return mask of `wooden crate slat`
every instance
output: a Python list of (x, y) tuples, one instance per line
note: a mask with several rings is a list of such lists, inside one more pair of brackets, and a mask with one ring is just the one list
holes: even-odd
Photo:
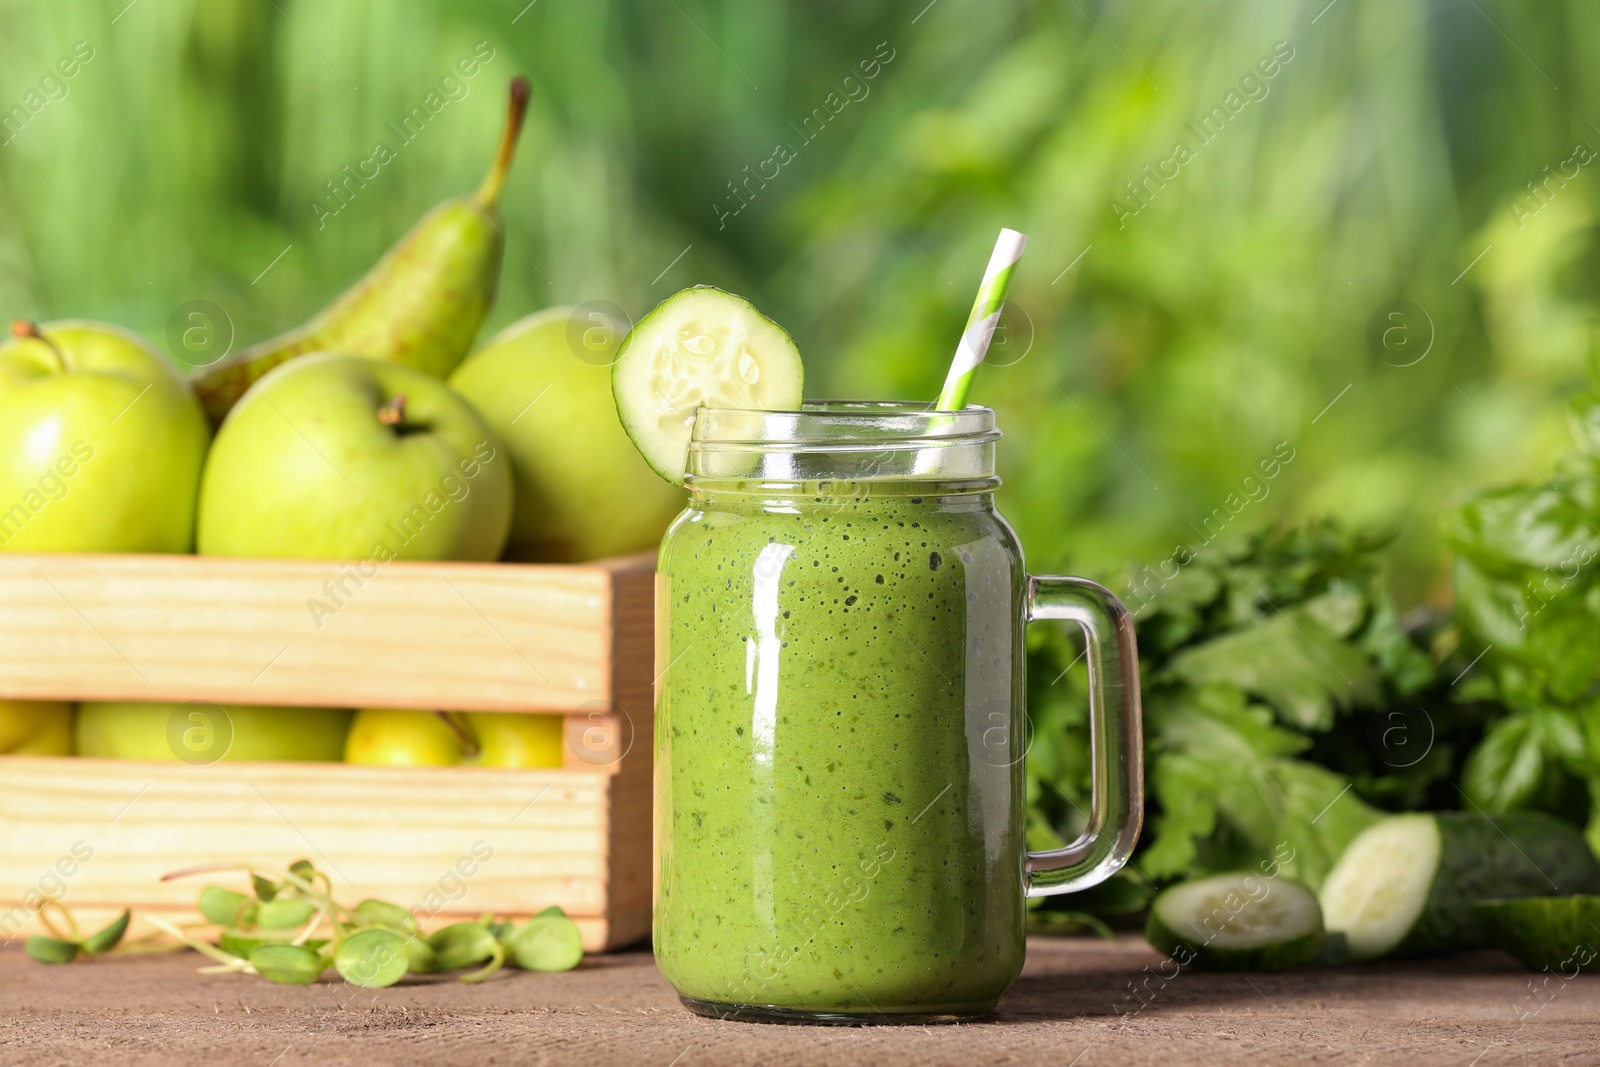
[[(0, 695), (41, 699), (205, 700), (234, 703), (565, 711), (610, 704), (612, 699), (614, 586), (618, 576), (651, 567), (644, 559), (571, 567), (509, 564), (389, 563), (355, 586), (350, 563), (162, 556), (0, 556)], [(347, 598), (324, 587), (343, 580)], [(312, 603), (333, 606), (331, 614), (312, 611)]]
[[(91, 858), (68, 866), (66, 903), (91, 915), (123, 905), (185, 915), (203, 881), (159, 883), (161, 873), (187, 865), (248, 859), (283, 864), (307, 855), (333, 874), (341, 896), (379, 896), (416, 908), (437, 925), (481, 914), (525, 915), (557, 903), (580, 922), (590, 951), (632, 943), (649, 931), (649, 824), (647, 803), (636, 794), (647, 778), (601, 772), (362, 768), (335, 764), (236, 764), (194, 769), (181, 764), (22, 757), (0, 758), (0, 825), (8, 826), (6, 848), (0, 851), (0, 919), (34, 892), (53, 885), (49, 872), (81, 842), (94, 850)], [(449, 872), (480, 841), (495, 850), (468, 878)], [(0, 923), (0, 938), (37, 928)]]
[[(557, 903), (575, 917), (610, 920), (610, 887), (617, 860), (607, 849), (613, 776), (600, 772), (366, 768), (332, 764), (233, 764), (204, 768), (136, 761), (9, 757), (0, 760), (0, 825), (6, 826), (6, 847), (0, 850), (0, 921), (7, 910), (61, 881), (69, 906), (95, 908), (133, 902), (143, 908), (187, 910), (208, 879), (237, 884), (240, 877), (223, 875), (163, 883), (158, 878), (168, 871), (203, 863), (245, 861), (284, 864), (306, 856), (331, 875), (339, 897), (379, 896), (439, 917), (496, 912), (526, 914)], [(649, 863), (631, 851), (625, 861)]]
[(606, 774), (548, 770), (508, 770), (469, 768), (385, 768), (313, 763), (224, 763), (203, 767), (164, 762), (16, 757), (0, 760), (0, 820), (16, 819), (11, 832), (55, 824), (99, 826), (195, 826), (254, 817), (265, 807), (282, 812), (280, 818), (298, 825), (338, 824), (355, 816), (370, 815), (383, 803), (405, 815), (404, 829), (413, 834), (458, 826), (464, 814), (489, 823), (497, 811), (506, 825), (563, 827), (592, 830), (602, 825)]

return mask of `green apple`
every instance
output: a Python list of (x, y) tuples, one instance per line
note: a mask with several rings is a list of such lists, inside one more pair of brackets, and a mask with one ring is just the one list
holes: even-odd
[(381, 708), (369, 708), (357, 710), (345, 743), (344, 760), (353, 764), (388, 766), (452, 766), (460, 764), (466, 755), (466, 735), (437, 712)]
[(153, 348), (131, 333), (103, 324), (69, 320), (37, 327), (30, 323), (12, 323), (13, 338), (0, 347), (0, 550), (32, 551), (187, 553), (192, 547), (197, 489), (209, 437), (209, 426), (187, 384)]
[(449, 383), (472, 403), (506, 447), (515, 479), (515, 508), (508, 555), (512, 558), (568, 562), (653, 548), (684, 503), (684, 492), (656, 477), (624, 431), (616, 413), (609, 363), (625, 331), (599, 313), (575, 317), (574, 309), (558, 307), (535, 313), (504, 330), (453, 372)]
[(301, 357), (277, 367), (250, 388), (219, 429), (202, 475), (197, 536), (198, 552), (211, 555), (369, 560), (496, 560), (503, 550), (511, 518), (513, 476), (495, 436), (469, 404), (438, 379), (406, 366), (326, 352)]
[(0, 754), (53, 755), (73, 755), (73, 707), (70, 703), (53, 701), (0, 700)]
[(198, 765), (227, 761), (340, 761), (351, 719), (351, 711), (322, 708), (222, 705), (201, 701), (181, 703), (85, 702), (79, 708), (76, 731), (77, 753), (86, 757), (182, 761)]
[(558, 768), (563, 764), (564, 717), (556, 714), (416, 711), (397, 709), (363, 709), (357, 712), (345, 746), (345, 760), (349, 763), (390, 766), (449, 766), (464, 765), (501, 768)]
[(467, 762), (475, 766), (511, 768), (557, 768), (563, 765), (565, 719), (562, 715), (531, 713), (497, 713), (475, 712), (465, 714), (467, 724), (479, 746), (479, 752)]

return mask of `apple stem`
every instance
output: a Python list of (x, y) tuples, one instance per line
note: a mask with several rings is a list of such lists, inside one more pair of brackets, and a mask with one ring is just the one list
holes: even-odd
[(474, 757), (481, 751), (481, 747), (475, 738), (455, 713), (441, 711), (435, 713), (440, 717), (456, 736), (462, 747), (467, 757)]
[(387, 427), (398, 427), (404, 422), (406, 414), (406, 398), (404, 394), (396, 394), (377, 409), (377, 419), (380, 424)]
[(12, 321), (10, 328), (11, 335), (18, 340), (29, 339), (38, 341), (45, 345), (55, 357), (63, 371), (67, 368), (67, 361), (63, 352), (48, 338), (43, 335), (37, 324), (29, 320), (19, 319)]
[(474, 202), (481, 208), (488, 208), (497, 201), (503, 188), (522, 128), (531, 92), (531, 84), (525, 76), (517, 75), (511, 79), (509, 87), (509, 100), (505, 123), (496, 157), (491, 169), (474, 197)]

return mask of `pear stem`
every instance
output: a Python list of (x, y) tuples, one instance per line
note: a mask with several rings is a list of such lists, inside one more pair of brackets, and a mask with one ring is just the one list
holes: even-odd
[(488, 208), (496, 203), (503, 189), (516, 148), (531, 94), (531, 84), (525, 76), (519, 75), (511, 79), (509, 87), (509, 103), (501, 139), (495, 160), (487, 176), (474, 197), (475, 203), (481, 208)]
[(406, 398), (404, 394), (396, 394), (377, 409), (377, 421), (382, 425), (388, 427), (398, 427), (404, 422), (406, 414)]
[(11, 335), (18, 340), (30, 339), (39, 341), (54, 355), (59, 365), (59, 370), (67, 370), (67, 361), (65, 355), (55, 343), (43, 335), (37, 324), (29, 320), (16, 319), (12, 321), (10, 328)]

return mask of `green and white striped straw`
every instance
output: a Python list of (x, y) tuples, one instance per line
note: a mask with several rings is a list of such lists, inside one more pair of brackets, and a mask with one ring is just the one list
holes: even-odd
[(977, 368), (984, 359), (999, 320), (1014, 269), (1028, 243), (1026, 235), (1006, 227), (1000, 232), (952, 364), (936, 405), (936, 411), (954, 411), (964, 407)]

